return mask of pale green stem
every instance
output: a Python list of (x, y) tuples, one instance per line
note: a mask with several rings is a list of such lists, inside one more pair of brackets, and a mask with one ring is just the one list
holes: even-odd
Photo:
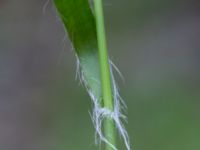
[[(114, 108), (113, 103), (112, 91), (111, 82), (110, 68), (108, 55), (107, 48), (105, 31), (104, 18), (102, 2), (102, 0), (94, 0), (94, 6), (96, 22), (97, 30), (98, 48), (99, 54), (99, 58), (101, 73), (102, 90), (103, 98), (103, 107), (111, 111), (112, 112)], [(105, 137), (108, 141), (108, 142), (114, 146), (116, 146), (115, 131), (115, 126), (112, 118), (106, 118), (104, 122), (104, 133)], [(113, 149), (110, 145), (106, 144), (105, 146), (105, 150), (113, 150)]]

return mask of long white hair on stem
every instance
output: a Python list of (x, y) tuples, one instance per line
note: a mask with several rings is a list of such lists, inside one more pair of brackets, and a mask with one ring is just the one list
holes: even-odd
[(122, 114), (122, 112), (121, 111), (126, 108), (125, 102), (124, 102), (119, 93), (118, 87), (114, 78), (113, 69), (115, 69), (119, 74), (122, 78), (122, 76), (118, 68), (114, 65), (112, 61), (109, 61), (110, 65), (110, 69), (112, 82), (113, 94), (114, 106), (114, 110), (112, 111), (108, 109), (101, 106), (100, 102), (101, 100), (95, 96), (95, 95), (87, 82), (84, 72), (81, 67), (81, 65), (78, 56), (76, 56), (77, 62), (76, 78), (79, 78), (81, 83), (84, 85), (93, 103), (93, 110), (91, 116), (94, 126), (96, 133), (96, 139), (95, 137), (96, 144), (101, 143), (101, 141), (102, 141), (109, 145), (115, 150), (117, 150), (117, 148), (106, 139), (103, 133), (102, 128), (103, 124), (103, 120), (106, 118), (110, 118), (113, 120), (118, 131), (120, 136), (122, 137), (127, 150), (131, 150), (130, 146), (129, 137), (127, 132), (122, 122), (122, 120), (126, 120), (126, 116)]

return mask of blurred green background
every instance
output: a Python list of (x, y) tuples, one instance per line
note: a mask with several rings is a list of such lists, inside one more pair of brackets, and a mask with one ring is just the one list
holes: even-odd
[[(200, 144), (200, 23), (200, 2), (196, 0), (104, 0), (108, 41), (111, 58), (119, 68), (125, 77), (124, 83), (117, 77), (121, 90), (121, 94), (127, 104), (128, 125), (126, 124), (130, 137), (132, 148), (136, 150), (200, 150)], [(94, 130), (89, 113), (92, 107), (89, 97), (84, 89), (75, 78), (76, 66), (74, 53), (51, 1), (43, 0), (0, 0), (0, 150), (96, 150), (100, 147), (94, 145)], [(125, 150), (121, 143), (119, 150)]]

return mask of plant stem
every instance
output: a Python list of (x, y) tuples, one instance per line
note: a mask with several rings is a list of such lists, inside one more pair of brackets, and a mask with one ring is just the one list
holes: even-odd
[[(110, 110), (112, 113), (114, 108), (113, 103), (112, 93), (111, 80), (110, 68), (108, 56), (107, 48), (105, 31), (104, 20), (103, 8), (102, 4), (102, 0), (94, 0), (94, 7), (96, 19), (97, 35), (98, 44), (99, 58), (101, 74), (102, 89), (103, 99), (103, 107)], [(114, 146), (116, 145), (115, 138), (115, 128), (114, 123), (112, 118), (106, 118), (104, 122), (104, 133), (105, 137), (108, 141), (110, 143)], [(113, 150), (113, 149), (110, 145), (106, 144), (105, 146), (105, 150)]]

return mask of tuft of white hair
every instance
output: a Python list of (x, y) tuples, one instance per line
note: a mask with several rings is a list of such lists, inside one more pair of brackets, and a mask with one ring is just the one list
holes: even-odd
[(82, 70), (80, 62), (78, 56), (76, 56), (77, 62), (76, 78), (78, 78), (80, 79), (80, 83), (85, 87), (93, 103), (93, 110), (91, 116), (94, 126), (96, 133), (95, 143), (98, 144), (102, 141), (109, 145), (114, 149), (112, 150), (118, 150), (115, 146), (108, 141), (105, 137), (102, 130), (103, 126), (103, 120), (106, 118), (110, 118), (113, 120), (116, 127), (119, 133), (119, 134), (123, 139), (127, 150), (131, 150), (130, 146), (129, 137), (127, 132), (122, 122), (122, 120), (126, 120), (126, 116), (122, 114), (122, 110), (126, 108), (125, 102), (124, 102), (119, 93), (119, 90), (114, 77), (113, 73), (113, 69), (115, 69), (119, 74), (121, 77), (121, 73), (120, 73), (118, 68), (114, 65), (112, 61), (109, 61), (110, 65), (110, 69), (112, 82), (113, 94), (114, 106), (114, 110), (112, 111), (106, 108), (102, 107), (100, 103), (100, 99), (96, 97), (89, 85), (87, 81), (83, 70)]

